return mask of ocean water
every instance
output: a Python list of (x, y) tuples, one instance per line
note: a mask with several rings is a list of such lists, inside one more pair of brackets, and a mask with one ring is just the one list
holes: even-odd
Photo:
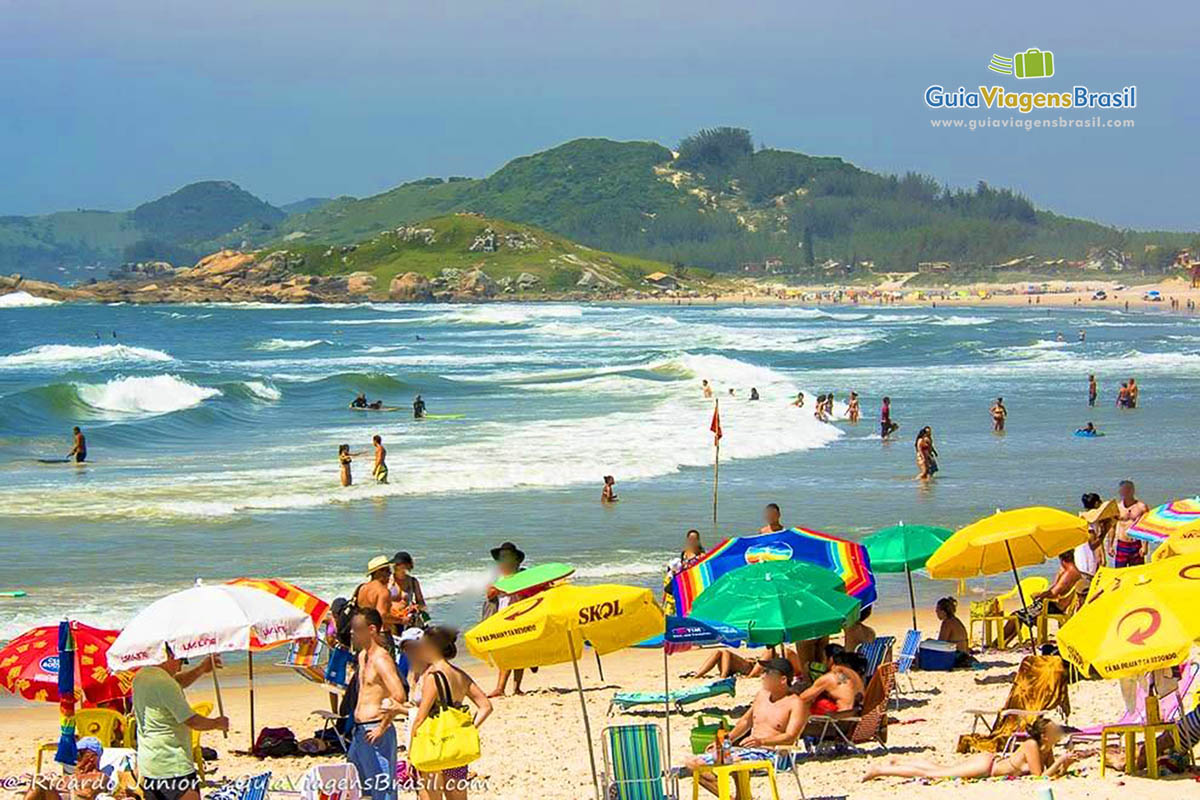
[[(782, 504), (786, 522), (855, 538), (898, 520), (958, 527), (998, 508), (1040, 503), (1075, 510), (1081, 491), (1113, 492), (1119, 479), (1131, 477), (1151, 504), (1196, 493), (1195, 397), (1200, 385), (1200, 330), (1191, 317), (1098, 310), (539, 305), (157, 306), (38, 304), (17, 298), (0, 304), (0, 589), (24, 589), (28, 598), (0, 600), (0, 639), (68, 614), (92, 623), (118, 625), (152, 599), (200, 578), (212, 581), (243, 575), (286, 577), (329, 598), (353, 591), (370, 556), (409, 550), (437, 617), (462, 625), (475, 619), (493, 545), (513, 539), (537, 561), (571, 561), (581, 580), (611, 580), (660, 586), (663, 567), (694, 525), (711, 545), (712, 403), (702, 398), (700, 380), (709, 379), (723, 399), (719, 535), (752, 532), (767, 501)], [(851, 388), (862, 395), (863, 423), (820, 423), (810, 413), (815, 394), (834, 391), (841, 406)], [(916, 482), (912, 435), (926, 423), (934, 428), (942, 472), (929, 486)], [(89, 462), (85, 467), (36, 461), (66, 454), (73, 424), (88, 434)], [(390, 485), (370, 482), (370, 437), (379, 432), (389, 449)], [(1142, 385), (1142, 407), (1129, 413), (1113, 408), (1117, 383), (1132, 375)], [(336, 450), (342, 442), (367, 453), (354, 462), (355, 486), (339, 486)], [(902, 426), (894, 441), (880, 442), (876, 420), (884, 393)], [(346, 406), (359, 390), (406, 411), (356, 414)], [(989, 403), (1000, 394), (1010, 410), (1009, 431), (1001, 437), (990, 432)], [(899, 608), (908, 602), (901, 578), (882, 577), (882, 605)], [(433, 414), (462, 414), (460, 419), (414, 421), (406, 409), (419, 391)], [(598, 503), (603, 474), (614, 474), (622, 502), (607, 508)], [(1109, 435), (1091, 441), (1070, 435), (1089, 418)], [(1101, 381), (1101, 402), (1086, 408), (1087, 373)], [(954, 586), (920, 581), (922, 603)], [(809, 398), (804, 411), (788, 405), (799, 389)]]

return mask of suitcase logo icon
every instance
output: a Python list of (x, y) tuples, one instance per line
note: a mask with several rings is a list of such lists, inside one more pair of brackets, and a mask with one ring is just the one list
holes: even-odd
[(990, 70), (1001, 74), (1012, 75), (1019, 79), (1043, 78), (1054, 76), (1054, 59), (1052, 51), (1045, 51), (1035, 48), (1030, 48), (1023, 53), (1016, 53), (1012, 58), (993, 54), (988, 66)]

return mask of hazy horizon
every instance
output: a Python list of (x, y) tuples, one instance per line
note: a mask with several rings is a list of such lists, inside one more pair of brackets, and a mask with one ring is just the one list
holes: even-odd
[[(227, 8), (170, 9), (146, 0), (126, 0), (101, 9), (82, 3), (35, 6), (0, 0), (0, 99), (6, 111), (0, 130), (0, 214), (35, 214), (79, 208), (124, 210), (198, 180), (230, 180), (273, 204), (337, 195), (366, 196), (427, 175), (485, 177), (513, 158), (582, 137), (657, 141), (670, 147), (702, 126), (733, 125), (748, 128), (762, 145), (844, 158), (874, 172), (918, 171), (955, 187), (983, 181), (1021, 191), (1043, 209), (1125, 227), (1200, 230), (1194, 194), (1199, 162), (1193, 140), (1199, 116), (1190, 82), (1200, 61), (1187, 37), (1169, 35), (1193, 27), (1200, 12), (1177, 1), (1139, 9), (1135, 26), (1117, 3), (1007, 4), (1003, 14), (935, 1), (916, 13), (899, 8), (802, 8), (775, 0), (737, 9), (611, 2), (598, 9), (522, 1), (499, 7), (471, 1), (444, 8), (368, 1), (336, 8), (309, 0), (286, 3), (249, 0)], [(921, 100), (926, 87), (935, 83), (949, 87), (999, 84), (1010, 90), (1057, 90), (1077, 84), (1105, 90), (1138, 85), (1138, 108), (1107, 115), (1136, 121), (1134, 129), (1081, 131), (933, 130), (930, 119), (982, 115), (931, 111)], [(990, 55), (1020, 52), (1030, 46), (1055, 51), (1056, 77), (1042, 86), (987, 71)]]

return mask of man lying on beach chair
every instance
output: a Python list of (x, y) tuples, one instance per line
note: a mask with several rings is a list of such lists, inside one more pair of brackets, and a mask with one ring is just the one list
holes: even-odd
[(735, 696), (736, 690), (736, 678), (730, 677), (721, 680), (697, 686), (673, 690), (668, 694), (661, 692), (624, 692), (616, 694), (610, 702), (608, 713), (612, 714), (615, 707), (623, 711), (641, 705), (655, 705), (661, 708), (668, 700), (682, 713), (684, 706), (706, 699), (723, 695)]
[[(794, 675), (793, 667), (787, 659), (774, 658), (760, 662), (762, 686), (748, 710), (734, 725), (726, 740), (720, 761), (726, 764), (753, 761), (773, 762), (776, 770), (791, 769), (790, 747), (796, 741), (803, 729), (806, 716), (800, 697), (791, 692), (790, 685)], [(687, 766), (691, 768), (718, 763), (715, 742), (701, 755), (688, 759)], [(710, 793), (719, 794), (716, 779), (712, 773), (700, 773), (699, 781)], [(738, 800), (748, 800), (739, 789), (737, 796)]]
[[(974, 716), (972, 732), (961, 736), (957, 748), (958, 753), (985, 752), (1006, 753), (1019, 735), (1037, 718), (1049, 710), (1058, 709), (1065, 720), (1070, 713), (1065, 662), (1059, 656), (1027, 656), (1022, 660), (1003, 708), (998, 711), (966, 710)], [(981, 721), (988, 728), (981, 734), (977, 729)], [(989, 724), (986, 718), (994, 715), (993, 721)]]

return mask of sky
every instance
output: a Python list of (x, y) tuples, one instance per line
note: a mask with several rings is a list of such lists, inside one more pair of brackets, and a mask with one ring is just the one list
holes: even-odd
[[(703, 126), (745, 126), (765, 146), (843, 157), (869, 170), (922, 173), (953, 186), (1007, 185), (1029, 196), (1039, 208), (1133, 228), (1200, 230), (1200, 108), (1194, 83), (1200, 72), (1200, 6), (1195, 0), (1142, 3), (1066, 0), (1055, 3), (817, 3), (789, 0), (741, 2), (624, 0), (416, 3), (405, 0), (217, 0), (182, 2), (155, 0), (0, 0), (0, 214), (31, 214), (79, 208), (126, 209), (197, 180), (229, 179), (270, 202), (284, 203), (311, 196), (368, 195), (426, 175), (486, 176), (511, 159), (579, 137), (657, 141), (670, 146)], [(1102, 116), (1135, 121), (1133, 129), (933, 129), (931, 119), (1021, 117), (1015, 112), (939, 112), (926, 107), (923, 94), (930, 84), (1032, 91), (1137, 87), (1138, 108)], [(1055, 53), (1055, 77), (1023, 81), (987, 71), (992, 54), (1009, 55), (1035, 47)]]

